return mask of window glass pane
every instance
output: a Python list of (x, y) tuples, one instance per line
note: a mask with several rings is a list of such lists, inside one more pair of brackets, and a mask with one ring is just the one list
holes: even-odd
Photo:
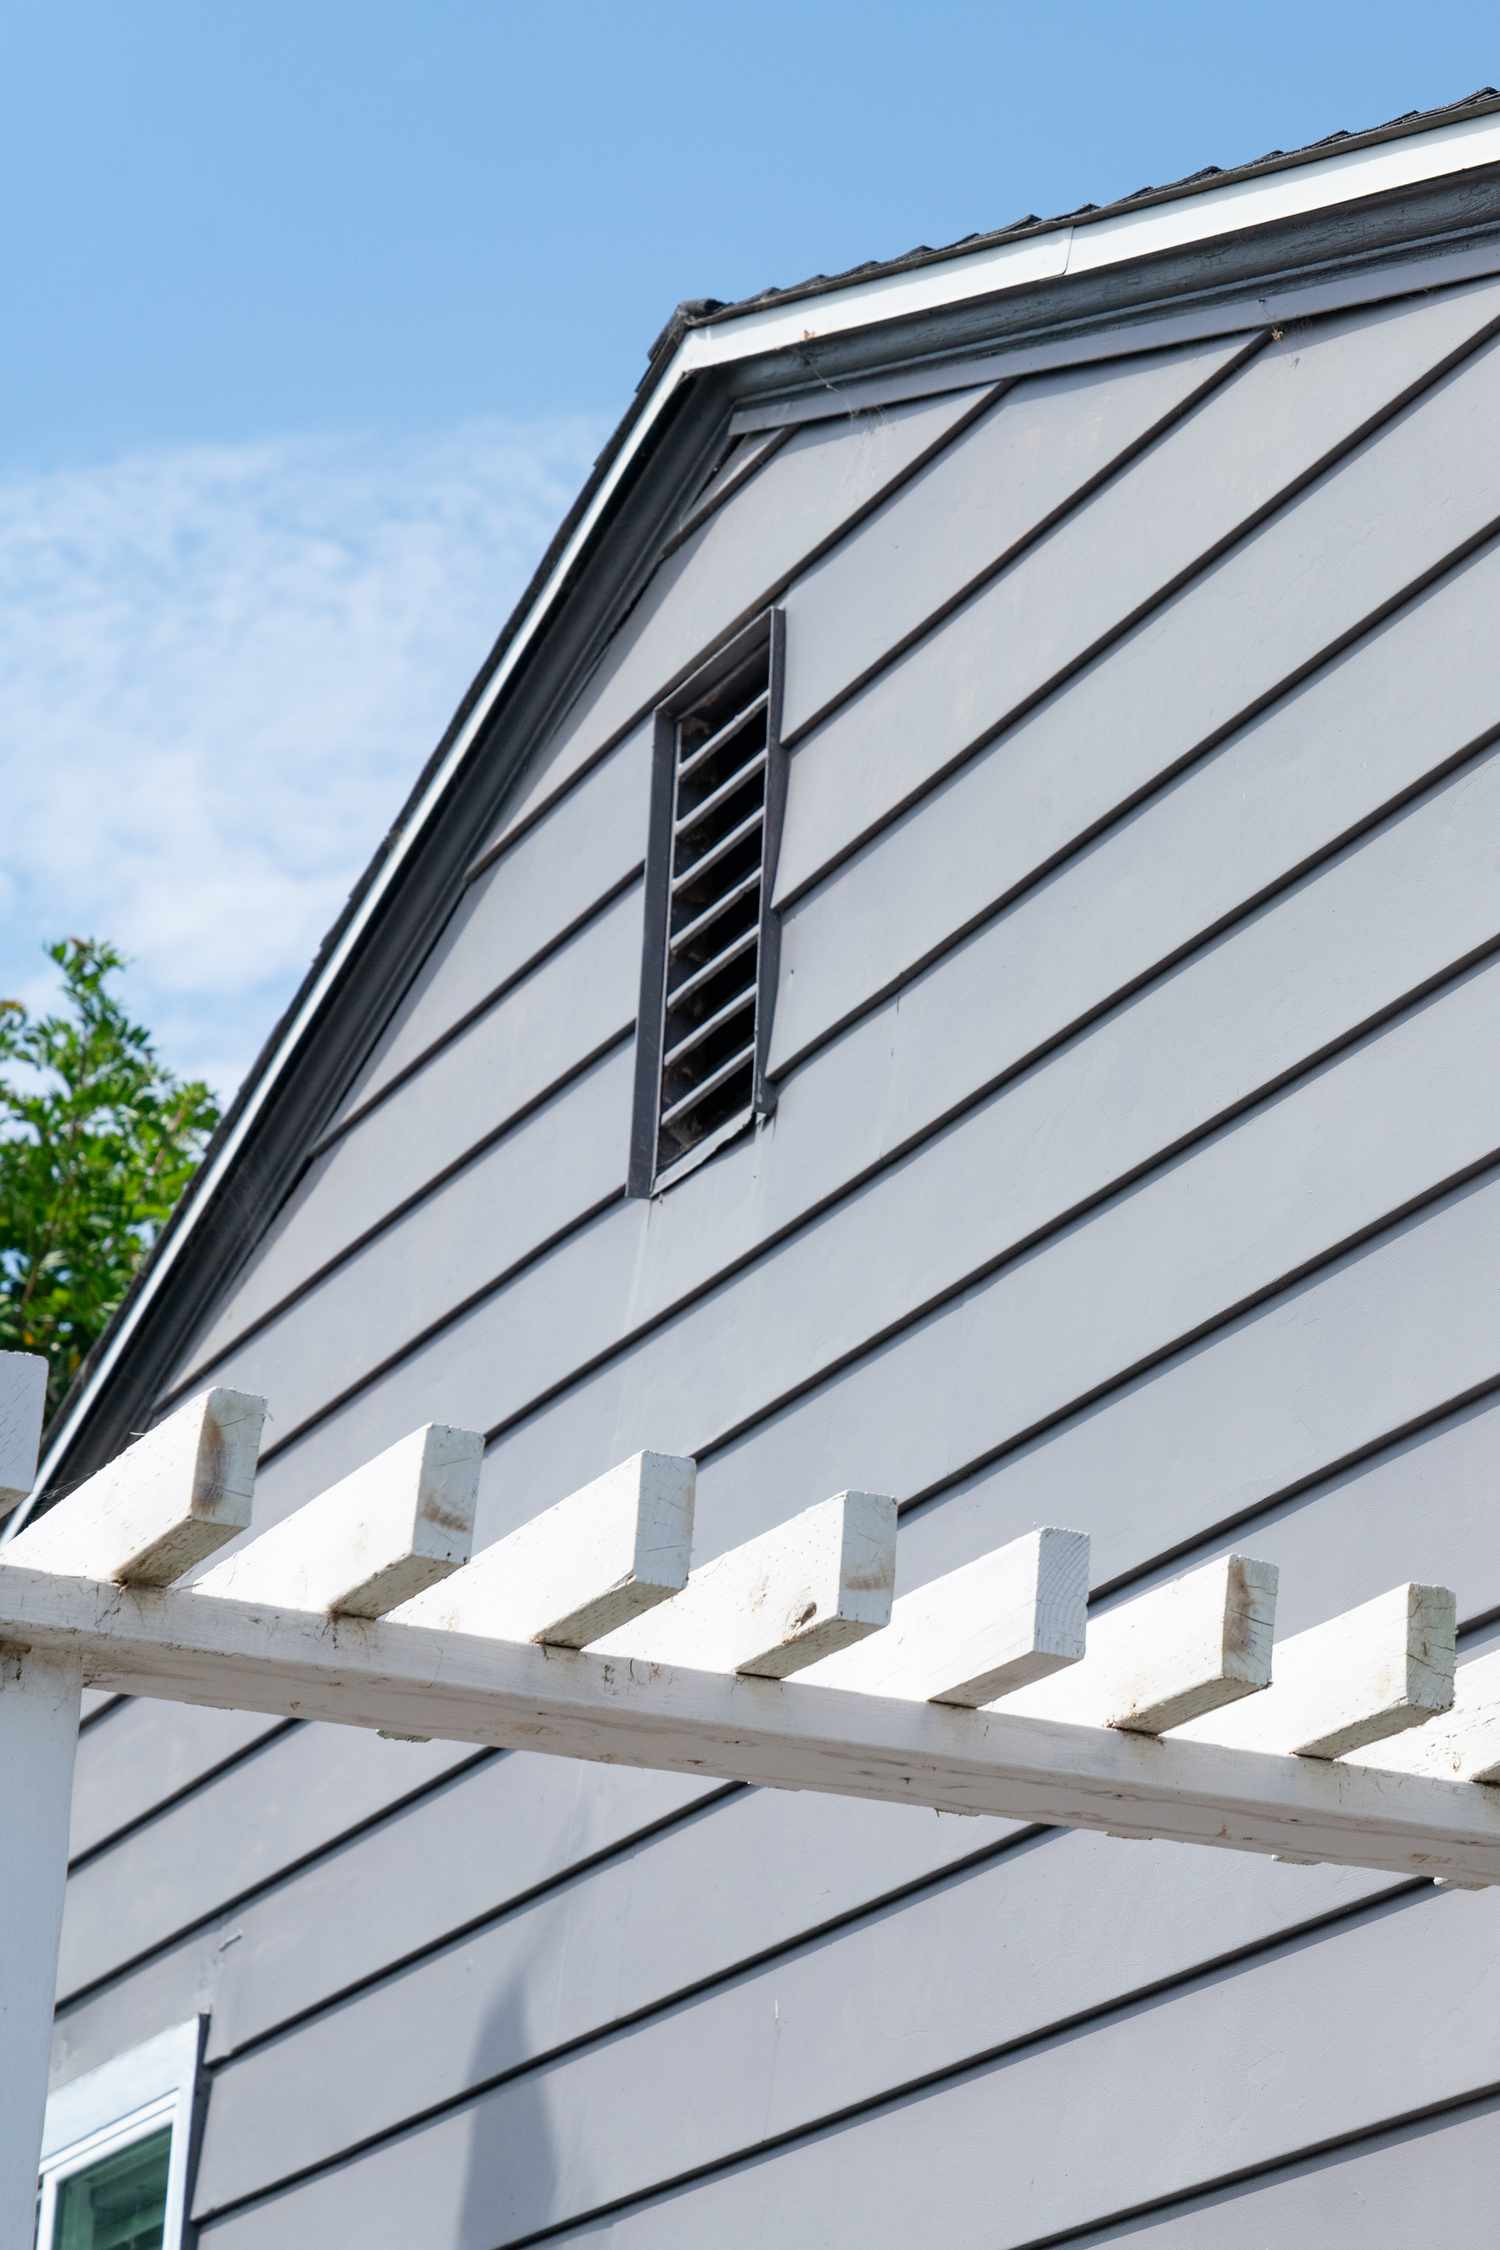
[(53, 2250), (162, 2250), (172, 2133), (169, 2126), (70, 2176), (59, 2188)]

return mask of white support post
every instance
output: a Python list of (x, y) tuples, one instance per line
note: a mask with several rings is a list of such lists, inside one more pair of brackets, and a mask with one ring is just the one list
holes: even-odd
[[(0, 1934), (0, 2244), (22, 2246), (33, 2240), (39, 2159), (46, 2101), (59, 1939), (67, 1872), (72, 1781), (82, 1686), (82, 1656), (70, 1650), (41, 1652), (0, 1644), (0, 1866), (3, 1870)], [(34, 1477), (46, 1382), (46, 1362), (33, 1354), (0, 1353), (0, 1503), (16, 1502), (30, 1491)]]
[(66, 1883), (73, 1767), (80, 1710), (81, 1668), (76, 1659), (0, 1648), (0, 1785), (3, 1789), (4, 1898), (0, 1916), (0, 2054), (4, 2060), (0, 2123), (0, 2244), (21, 2246), (32, 2241), (40, 2148), (45, 2109), (60, 1931)]

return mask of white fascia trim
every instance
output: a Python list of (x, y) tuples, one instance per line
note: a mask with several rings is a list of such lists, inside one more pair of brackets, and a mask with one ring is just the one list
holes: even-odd
[(54, 1478), (72, 1436), (127, 1350), (134, 1328), (178, 1261), (192, 1232), (192, 1213), (212, 1196), (236, 1160), (275, 1087), (511, 678), (543, 626), (563, 586), (649, 435), (683, 383), (698, 373), (816, 340), (1052, 279), (1102, 269), (1500, 162), (1500, 114), (1489, 114), (1358, 148), (1128, 212), (1091, 219), (809, 297), (698, 324), (686, 333), (642, 406), (591, 502), (525, 616), (465, 724), (432, 778), (246, 1103), (236, 1126), (189, 1192), (189, 1207), (40, 1465), (38, 1490)]
[(185, 2089), (191, 2093), (197, 2070), (199, 2043), (199, 2021), (193, 2017), (52, 2091), (48, 2100), (41, 2157), (42, 2169), (53, 2168), (81, 2146), (150, 2107), (177, 2100)]

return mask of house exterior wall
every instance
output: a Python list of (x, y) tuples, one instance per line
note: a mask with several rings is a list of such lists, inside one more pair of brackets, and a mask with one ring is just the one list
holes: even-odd
[[(273, 1405), (257, 1507), (267, 1523), (427, 1419), (484, 1430), (483, 1543), (643, 1445), (696, 1455), (703, 1560), (848, 1485), (898, 1494), (908, 1588), (1046, 1520), (1089, 1531), (1100, 1607), (1231, 1545), (1281, 1564), (1281, 1630), (1295, 1631), (1408, 1576), (1454, 1583), (1472, 1649), (1500, 1608), (1493, 1498), (1500, 1455), (1500, 891), (1500, 704), (1487, 656), (1500, 581), (1500, 281), (1481, 279), (1268, 332), (1241, 308), (1218, 334), (1155, 351), (1144, 328), (1113, 359), (810, 424), (777, 446), (663, 562), (475, 859), (477, 870), (296, 1186), (175, 1372), (160, 1406), (215, 1381), (266, 1392)], [(493, 2250), (543, 2238), (640, 2250), (1077, 2243), (1408, 2245), (1441, 2191), (1474, 2207), (1495, 2164), (1496, 1901), (1381, 1877), (622, 1771), (124, 1701), (96, 1709), (82, 1735), (57, 2034), (63, 2076), (206, 2007), (212, 2080), (195, 2199), (205, 2250)], [(653, 700), (765, 591), (785, 610), (788, 767), (773, 1119), (653, 1202), (625, 1197)]]

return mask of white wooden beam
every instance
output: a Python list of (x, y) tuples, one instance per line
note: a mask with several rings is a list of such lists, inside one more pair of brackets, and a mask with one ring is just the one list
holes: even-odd
[(0, 1514), (6, 1513), (29, 1494), (34, 1483), (45, 1401), (47, 1364), (40, 1355), (7, 1351), (0, 1353)]
[(76, 1652), (35, 1653), (0, 1646), (0, 1775), (3, 1779), (4, 1903), (0, 1916), (0, 2051), (5, 2099), (0, 2100), (0, 2244), (21, 2246), (33, 2241), (39, 2155), (44, 2121), (58, 1948), (66, 1878), (72, 1777), (80, 1706), (81, 1669)]
[(1025, 1718), (612, 1660), (594, 1651), (564, 1652), (377, 1621), (339, 1620), (197, 1597), (189, 1588), (143, 1593), (0, 1564), (0, 1640), (27, 1642), (39, 1654), (62, 1648), (84, 1665), (86, 1681), (107, 1689), (469, 1742), (1018, 1819), (1477, 1882), (1500, 1882), (1500, 1799), (1496, 1792), (1442, 1780), (1368, 1772), (1356, 1767)]
[(1277, 1580), (1275, 1565), (1232, 1553), (1089, 1620), (1085, 1661), (1049, 1681), (1007, 1697), (999, 1707), (1006, 1712), (1082, 1725), (1107, 1726), (1156, 1735), (1266, 1688), (1270, 1678)]
[(1394, 1771), (1484, 1784), (1500, 1784), (1500, 1650), (1459, 1665), (1456, 1672), (1452, 1707), (1423, 1726), (1351, 1754), (1348, 1763)]
[(682, 1593), (646, 1618), (595, 1644), (602, 1655), (783, 1679), (888, 1623), (893, 1597), (897, 1515), (892, 1498), (848, 1491), (823, 1502), (696, 1570)]
[(6, 1559), (27, 1567), (138, 1586), (169, 1585), (248, 1527), (265, 1401), (236, 1391), (216, 1388), (182, 1407), (18, 1534), (4, 1549)]
[(681, 1591), (689, 1577), (696, 1471), (690, 1459), (643, 1451), (485, 1549), (460, 1572), (400, 1607), (400, 1621), (433, 1629), (574, 1648), (585, 1647)]
[(903, 1697), (973, 1708), (1076, 1663), (1084, 1656), (1090, 1543), (1086, 1534), (1049, 1527), (1035, 1530), (895, 1601), (889, 1626), (810, 1667), (803, 1676), (807, 1683), (867, 1694)]
[(1450, 1708), (1454, 1698), (1456, 1604), (1448, 1588), (1403, 1584), (1349, 1612), (1276, 1645), (1273, 1685), (1252, 1704), (1213, 1714), (1183, 1729), (1190, 1738), (1232, 1747), (1295, 1754), (1305, 1758), (1332, 1759), (1415, 1726)]
[(382, 1616), (457, 1570), (468, 1559), (484, 1444), (481, 1435), (443, 1425), (429, 1425), (409, 1435), (221, 1561), (193, 1583), (195, 1595), (274, 1603), (277, 1607), (372, 1618)]

